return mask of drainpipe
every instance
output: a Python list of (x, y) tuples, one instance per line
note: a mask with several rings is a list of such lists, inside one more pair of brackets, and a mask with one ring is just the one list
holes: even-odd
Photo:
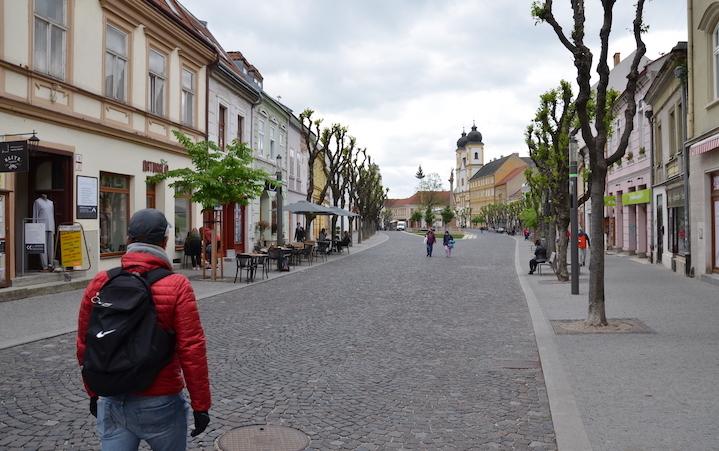
[[(654, 164), (654, 144), (653, 111), (651, 105), (647, 105), (644, 113), (648, 121), (650, 128), (649, 158), (650, 160), (649, 187), (652, 193), (652, 197), (654, 197), (653, 189), (654, 185), (654, 173), (655, 169)], [(654, 219), (657, 212), (657, 207), (653, 198), (650, 205), (654, 205), (653, 210), (650, 215), (650, 255), (649, 259), (650, 263), (654, 263), (654, 252), (655, 248), (654, 237)]]
[(681, 88), (681, 97), (683, 110), (682, 119), (682, 138), (683, 156), (684, 208), (685, 234), (686, 245), (685, 260), (685, 276), (693, 276), (693, 272), (691, 264), (691, 228), (689, 220), (689, 208), (690, 204), (689, 179), (690, 172), (689, 163), (689, 149), (686, 144), (687, 130), (687, 99), (688, 95), (687, 90), (687, 68), (683, 66), (677, 66), (674, 71), (675, 76), (680, 80)]

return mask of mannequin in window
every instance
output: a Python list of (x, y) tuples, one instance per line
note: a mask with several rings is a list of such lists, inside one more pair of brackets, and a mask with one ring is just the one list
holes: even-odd
[(43, 270), (52, 270), (54, 259), (54, 235), (55, 231), (54, 208), (54, 204), (52, 200), (48, 199), (47, 194), (43, 194), (35, 200), (33, 206), (33, 219), (35, 223), (45, 223), (45, 253), (40, 254), (41, 262)]

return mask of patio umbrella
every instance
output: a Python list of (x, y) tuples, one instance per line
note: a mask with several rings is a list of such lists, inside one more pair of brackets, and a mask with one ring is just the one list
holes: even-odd
[(357, 214), (349, 211), (336, 206), (327, 207), (337, 215), (338, 216), (342, 216), (353, 217), (360, 216)]
[(289, 212), (298, 214), (321, 215), (337, 215), (337, 213), (329, 208), (322, 205), (317, 204), (309, 202), (305, 200), (302, 200), (285, 206), (284, 210)]

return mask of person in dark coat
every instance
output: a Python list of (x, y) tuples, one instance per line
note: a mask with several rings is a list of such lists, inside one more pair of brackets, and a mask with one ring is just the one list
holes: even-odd
[(540, 240), (535, 240), (535, 257), (531, 259), (529, 263), (530, 268), (529, 275), (533, 274), (537, 267), (539, 263), (546, 262), (547, 256), (547, 252), (546, 248), (542, 245)]
[(202, 242), (197, 228), (193, 228), (188, 234), (184, 244), (184, 253), (190, 257), (193, 270), (197, 270), (200, 268), (201, 260), (201, 256)]
[(447, 229), (446, 230), (443, 237), (443, 245), (445, 250), (446, 256), (447, 257), (451, 257), (451, 253), (455, 243), (454, 239)]
[(425, 256), (429, 257), (433, 257), (432, 256), (433, 247), (436, 241), (436, 237), (434, 233), (434, 229), (430, 229), (427, 233), (425, 239), (427, 255)]

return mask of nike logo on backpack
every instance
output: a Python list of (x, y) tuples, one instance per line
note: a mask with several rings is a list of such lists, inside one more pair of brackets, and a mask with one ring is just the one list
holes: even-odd
[(105, 331), (101, 331), (96, 334), (97, 339), (98, 338), (102, 338), (107, 335), (114, 332), (117, 329), (111, 329), (113, 330)]

